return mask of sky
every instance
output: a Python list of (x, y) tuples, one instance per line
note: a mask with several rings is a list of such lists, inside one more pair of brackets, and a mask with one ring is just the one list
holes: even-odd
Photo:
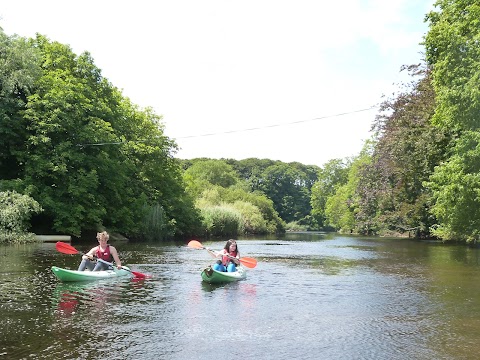
[(163, 120), (165, 134), (176, 141), (180, 149), (174, 156), (185, 160), (199, 157), (243, 159), (252, 157), (321, 166), (330, 160), (357, 156), (372, 134), (370, 130), (378, 110), (376, 106), (399, 89), (401, 83), (410, 80), (400, 67), (421, 62), (424, 52), (421, 43), (429, 27), (424, 21), (426, 13), (433, 9), (434, 0), (346, 0), (340, 1), (302, 0), (139, 0), (135, 1), (113, 0), (39, 0), (5, 1), (0, 6), (0, 26), (6, 34), (32, 38), (37, 32), (54, 41), (69, 45), (77, 55), (88, 50), (104, 77), (141, 108), (151, 107)]

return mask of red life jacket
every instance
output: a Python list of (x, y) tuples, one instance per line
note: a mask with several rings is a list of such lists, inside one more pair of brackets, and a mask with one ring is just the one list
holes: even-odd
[[(224, 266), (228, 266), (228, 264), (233, 260), (227, 256), (222, 256), (222, 262)], [(232, 252), (228, 253), (225, 249), (223, 251), (224, 253), (229, 255), (233, 257), (236, 257), (237, 255), (237, 251)]]
[(113, 260), (113, 258), (110, 252), (110, 249), (108, 244), (105, 249), (106, 250), (102, 252), (100, 248), (100, 246), (98, 246), (96, 253), (97, 258), (101, 259), (108, 262), (112, 262)]

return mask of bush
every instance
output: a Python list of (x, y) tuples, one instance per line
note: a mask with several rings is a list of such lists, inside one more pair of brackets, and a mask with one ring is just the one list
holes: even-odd
[(28, 232), (31, 216), (36, 213), (43, 211), (39, 203), (29, 196), (20, 194), (14, 191), (5, 191), (0, 193), (0, 242), (9, 243), (22, 243), (35, 241), (34, 234)]
[(234, 208), (239, 211), (242, 217), (244, 234), (264, 234), (268, 232), (267, 223), (262, 214), (259, 208), (251, 203), (243, 201), (236, 201), (233, 205)]
[(19, 244), (30, 243), (39, 241), (35, 238), (35, 234), (28, 232), (20, 233), (2, 230), (0, 230), (0, 243)]
[(229, 205), (222, 205), (220, 206), (205, 207), (201, 209), (202, 220), (202, 224), (207, 236), (219, 236), (234, 237), (244, 232), (243, 225), (243, 219), (240, 212)]
[(162, 240), (173, 234), (168, 231), (168, 220), (165, 213), (164, 208), (159, 204), (152, 206), (144, 206), (145, 215), (143, 227), (145, 239), (149, 241)]
[(308, 231), (309, 229), (310, 228), (306, 225), (299, 224), (298, 222), (294, 221), (286, 224), (286, 230), (289, 231)]

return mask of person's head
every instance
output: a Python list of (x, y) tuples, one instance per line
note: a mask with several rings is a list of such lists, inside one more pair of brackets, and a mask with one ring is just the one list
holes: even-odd
[(238, 248), (237, 245), (236, 240), (232, 239), (229, 239), (226, 243), (224, 249), (231, 253), (233, 252), (236, 253), (238, 252)]
[(106, 244), (109, 239), (109, 235), (107, 231), (102, 231), (104, 232), (98, 232), (97, 234), (97, 238), (98, 242), (102, 244), (102, 243)]

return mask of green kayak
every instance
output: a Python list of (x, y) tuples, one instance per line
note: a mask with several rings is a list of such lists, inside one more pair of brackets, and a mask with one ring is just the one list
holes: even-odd
[(244, 267), (240, 266), (237, 267), (237, 271), (233, 272), (221, 272), (214, 270), (210, 265), (202, 271), (201, 276), (204, 281), (208, 283), (222, 283), (233, 282), (241, 280), (246, 279), (246, 271)]
[(132, 277), (133, 275), (131, 271), (129, 271), (128, 267), (122, 267), (125, 269), (118, 269), (102, 271), (84, 271), (70, 270), (52, 266), (52, 271), (60, 281), (65, 282), (71, 282), (90, 281), (110, 278), (127, 277)]

